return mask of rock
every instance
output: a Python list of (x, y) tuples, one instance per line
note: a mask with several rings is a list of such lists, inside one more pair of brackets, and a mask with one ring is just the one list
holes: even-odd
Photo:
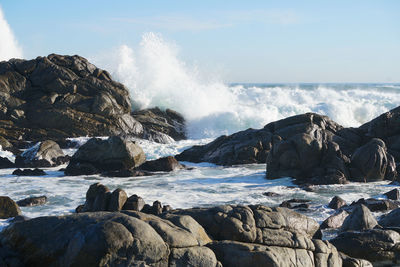
[(332, 215), (322, 222), (321, 227), (321, 229), (331, 228), (332, 229), (337, 229), (341, 227), (342, 227), (344, 220), (348, 217), (349, 213), (348, 212), (344, 210), (340, 210), (340, 211)]
[(377, 266), (381, 264), (393, 264), (397, 261), (400, 251), (398, 244), (400, 241), (400, 234), (391, 230), (371, 229), (369, 230), (364, 230), (360, 232), (352, 231), (354, 232), (347, 232), (339, 234), (336, 238), (332, 239), (331, 242), (338, 250), (352, 257), (363, 259), (365, 259)]
[(17, 216), (22, 214), (22, 213), (18, 205), (10, 198), (6, 196), (0, 196), (0, 219), (5, 219)]
[(384, 193), (384, 194), (388, 199), (395, 200), (399, 200), (400, 194), (399, 189), (396, 188), (388, 192)]
[(362, 204), (366, 206), (369, 210), (373, 212), (380, 211), (386, 211), (395, 209), (399, 207), (399, 203), (396, 202), (391, 200), (381, 199), (372, 199), (374, 198), (364, 199), (363, 198), (358, 200), (356, 201), (358, 202), (354, 202), (350, 205), (349, 209), (353, 206), (358, 206), (356, 205)]
[(98, 212), (94, 213), (85, 213), (56, 217), (40, 217), (9, 226), (1, 234), (3, 243), (20, 254), (24, 264), (28, 266), (116, 266), (168, 266), (168, 259), (169, 251), (168, 246), (154, 228), (144, 221), (121, 213)]
[(180, 161), (201, 162), (209, 162), (221, 165), (231, 165), (257, 163), (265, 163), (267, 154), (271, 147), (271, 139), (272, 135), (269, 131), (264, 129), (260, 130), (248, 129), (249, 130), (242, 131), (229, 136), (222, 136), (210, 143), (205, 145), (192, 147), (175, 156), (176, 159)]
[(182, 115), (175, 111), (168, 109), (163, 111), (157, 107), (152, 109), (139, 110), (132, 112), (132, 116), (139, 122), (143, 125), (143, 137), (149, 140), (161, 143), (165, 143), (169, 142), (168, 137), (176, 141), (182, 140), (186, 139), (186, 135), (185, 120)]
[(142, 209), (142, 212), (145, 213), (156, 215), (158, 215), (162, 214), (163, 210), (163, 209), (162, 205), (160, 201), (154, 201), (152, 206), (145, 204)]
[(215, 255), (213, 251), (206, 247), (192, 247), (190, 248), (175, 248), (171, 250), (170, 260), (169, 265), (171, 267), (189, 266), (208, 267), (217, 267), (218, 263)]
[[(135, 177), (148, 176), (153, 175), (153, 173), (145, 171), (134, 169), (122, 169), (124, 170), (108, 171), (104, 172), (100, 175), (107, 177), (117, 177), (122, 178), (131, 177)], [(96, 173), (98, 171), (93, 167), (94, 169), (94, 173)]]
[(32, 197), (26, 198), (22, 200), (17, 201), (17, 203), (20, 207), (33, 206), (44, 205), (47, 201), (47, 197), (45, 196), (41, 196), (37, 197)]
[(128, 90), (121, 84), (112, 80), (108, 72), (97, 68), (85, 59), (79, 56), (64, 56), (53, 54), (31, 60), (13, 59), (7, 62), (0, 62), (0, 92), (2, 96), (0, 100), (0, 106), (4, 108), (0, 114), (0, 134), (12, 143), (21, 139), (33, 141), (55, 140), (64, 139), (68, 137), (93, 136), (106, 136), (122, 134), (128, 135), (143, 136), (143, 126), (131, 116), (131, 103)]
[(125, 203), (122, 209), (125, 210), (141, 211), (143, 208), (145, 204), (145, 201), (140, 197), (135, 194), (131, 196), (130, 196)]
[(383, 216), (379, 221), (379, 225), (383, 226), (384, 227), (400, 227), (400, 208), (398, 208), (391, 211), (391, 212)]
[(152, 172), (160, 172), (158, 171), (168, 172), (182, 169), (185, 167), (179, 163), (173, 156), (167, 156), (169, 157), (160, 158), (155, 160), (147, 161), (141, 165), (140, 166), (140, 170), (142, 170)]
[(110, 198), (107, 210), (110, 211), (121, 211), (126, 202), (128, 198), (128, 197), (125, 191), (119, 188), (118, 188), (114, 190), (111, 195)]
[(263, 195), (269, 197), (277, 197), (282, 196), (280, 194), (272, 192), (264, 192)]
[(330, 244), (326, 241), (317, 240), (314, 245), (313, 249), (304, 249), (290, 248), (278, 246), (269, 246), (231, 241), (224, 241), (214, 242), (208, 245), (215, 253), (219, 261), (221, 261), (222, 265), (227, 267), (234, 266), (316, 266), (327, 266), (331, 267), (338, 266), (342, 266), (342, 261), (340, 256), (335, 247)]
[(65, 155), (57, 143), (48, 139), (47, 141), (39, 142), (32, 147), (26, 150), (20, 155), (16, 157), (15, 164), (19, 167), (27, 168), (30, 167), (38, 168), (39, 167), (53, 167), (67, 162), (69, 158), (65, 156)]
[(374, 228), (378, 224), (376, 220), (367, 207), (362, 204), (356, 206), (356, 207), (350, 215), (345, 219), (341, 228), (341, 231), (350, 231), (352, 230), (357, 231)]
[(364, 181), (366, 182), (383, 180), (385, 178), (388, 159), (385, 142), (380, 139), (374, 138), (366, 144), (357, 149), (353, 154), (351, 158), (350, 168), (351, 178), (352, 181)]
[[(71, 159), (70, 162), (65, 171), (66, 175), (75, 175), (90, 174), (111, 171), (124, 170), (139, 166), (140, 165), (145, 162), (145, 155), (142, 149), (133, 142), (125, 140), (117, 136), (112, 136), (106, 140), (102, 140), (98, 138), (91, 138), (88, 142), (81, 146)], [(84, 169), (82, 169), (82, 164), (88, 164)]]
[(4, 157), (0, 157), (0, 169), (9, 168), (14, 168), (15, 166), (15, 164), (9, 160), (10, 159)]
[(353, 258), (348, 256), (343, 253), (339, 253), (342, 259), (343, 265), (343, 267), (373, 267), (373, 266), (369, 261), (361, 259)]
[(23, 176), (43, 176), (47, 174), (42, 170), (37, 168), (33, 169), (17, 169), (13, 171), (12, 175)]
[(104, 211), (106, 211), (107, 210), (111, 194), (110, 190), (105, 186), (99, 183), (95, 183), (90, 186), (86, 194), (86, 200), (82, 210), (82, 212)]
[(338, 209), (342, 207), (347, 205), (346, 201), (339, 197), (340, 196), (335, 196), (335, 198), (334, 196), (328, 205), (329, 208), (334, 209)]

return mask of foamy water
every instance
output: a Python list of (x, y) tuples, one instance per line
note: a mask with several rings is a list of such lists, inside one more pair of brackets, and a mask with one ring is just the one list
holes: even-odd
[(201, 72), (195, 65), (187, 63), (180, 59), (179, 52), (175, 44), (168, 43), (160, 35), (152, 33), (145, 33), (139, 46), (123, 45), (114, 51), (92, 59), (98, 66), (109, 70), (114, 78), (126, 85), (129, 90), (133, 104), (135, 108), (147, 108), (152, 107), (171, 108), (183, 114), (188, 121), (188, 133), (190, 138), (216, 137), (222, 134), (229, 134), (249, 128), (260, 128), (270, 122), (290, 116), (307, 112), (314, 112), (327, 115), (341, 125), (356, 127), (393, 108), (400, 105), (400, 84), (239, 84), (229, 85), (218, 79), (218, 75)]

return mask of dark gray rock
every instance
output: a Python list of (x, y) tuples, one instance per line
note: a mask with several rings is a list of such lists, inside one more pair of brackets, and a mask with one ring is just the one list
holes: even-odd
[(18, 205), (12, 199), (7, 196), (0, 196), (0, 219), (5, 219), (17, 216), (22, 214), (22, 213)]
[(395, 200), (399, 200), (400, 194), (400, 193), (399, 189), (396, 188), (392, 190), (385, 193), (384, 194), (388, 199)]
[[(81, 146), (71, 159), (70, 162), (65, 171), (66, 175), (77, 175), (98, 173), (102, 172), (124, 170), (139, 166), (140, 165), (145, 162), (145, 155), (141, 147), (130, 141), (124, 140), (123, 138), (116, 136), (112, 136), (106, 140), (102, 140), (98, 138), (91, 138), (88, 142)], [(83, 169), (81, 165), (85, 166)]]
[(25, 168), (34, 167), (32, 168), (45, 167), (53, 167), (68, 162), (68, 159), (63, 152), (59, 146), (56, 142), (49, 140), (38, 142), (32, 147), (24, 151), (21, 155), (17, 156), (15, 162), (16, 166)]
[(391, 230), (372, 229), (359, 232), (354, 231), (342, 233), (335, 238), (331, 240), (331, 243), (340, 251), (352, 257), (368, 260), (377, 266), (381, 265), (392, 266), (396, 263), (400, 254), (400, 249), (398, 245), (400, 241), (400, 234)]
[(0, 169), (9, 168), (14, 168), (15, 166), (15, 164), (9, 160), (10, 159), (4, 157), (0, 157)]
[(344, 200), (338, 196), (334, 196), (328, 205), (329, 208), (334, 209), (335, 209), (335, 210), (347, 205), (345, 200)]
[(280, 194), (273, 192), (264, 192), (263, 195), (269, 197), (276, 197), (280, 196)]
[(375, 212), (380, 211), (382, 212), (395, 209), (399, 207), (399, 203), (395, 201), (384, 199), (376, 199), (372, 198), (366, 199), (362, 198), (352, 203), (349, 207), (350, 210), (355, 206), (362, 204), (366, 206), (370, 211)]
[(149, 109), (139, 110), (132, 112), (132, 116), (139, 122), (143, 125), (143, 138), (153, 141), (161, 143), (168, 143), (170, 139), (177, 141), (186, 139), (186, 133), (185, 120), (183, 116), (177, 112), (169, 109), (167, 109), (164, 111), (156, 107)]
[(231, 165), (257, 163), (265, 163), (268, 152), (271, 148), (271, 141), (272, 135), (269, 131), (264, 129), (260, 130), (248, 129), (249, 130), (242, 131), (229, 136), (222, 136), (210, 143), (202, 146), (194, 146), (175, 156), (176, 159), (180, 161), (201, 162), (209, 162), (221, 165)]
[(47, 174), (42, 170), (37, 168), (33, 169), (17, 169), (12, 172), (12, 175), (23, 176), (43, 176)]
[(125, 210), (141, 211), (143, 208), (145, 204), (145, 201), (140, 197), (135, 194), (131, 196), (130, 196), (125, 203), (122, 209)]
[(349, 216), (346, 217), (341, 228), (341, 231), (357, 231), (374, 228), (378, 223), (367, 207), (362, 204), (361, 204), (356, 206), (356, 207)]
[(400, 208), (398, 208), (391, 211), (391, 212), (383, 216), (379, 221), (379, 225), (383, 226), (384, 227), (400, 227)]
[(11, 142), (21, 140), (42, 141), (47, 139), (58, 140), (68, 137), (91, 136), (105, 136), (123, 134), (143, 136), (143, 126), (131, 116), (131, 103), (128, 91), (123, 85), (111, 79), (109, 73), (96, 67), (80, 56), (64, 56), (52, 54), (51, 55), (30, 60), (13, 59), (7, 62), (0, 62), (0, 104), (1, 108), (0, 113), (0, 134)]
[(118, 188), (114, 190), (111, 195), (110, 198), (107, 210), (110, 211), (121, 211), (126, 202), (128, 198), (128, 197), (125, 191), (119, 188)]
[(184, 166), (179, 163), (173, 156), (170, 156), (161, 158), (155, 160), (147, 161), (141, 165), (140, 165), (139, 169), (142, 170), (152, 172), (160, 172), (158, 171), (167, 172), (174, 171), (182, 169), (184, 169)]
[(23, 207), (29, 206), (33, 206), (44, 205), (46, 202), (47, 204), (47, 197), (45, 196), (41, 196), (37, 197), (32, 197), (26, 198), (22, 200), (17, 201), (18, 206)]

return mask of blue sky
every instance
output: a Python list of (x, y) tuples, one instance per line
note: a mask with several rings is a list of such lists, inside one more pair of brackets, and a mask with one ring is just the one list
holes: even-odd
[(162, 37), (179, 48), (179, 57), (189, 64), (197, 64), (202, 71), (218, 72), (224, 82), (400, 82), (400, 1), (235, 1), (94, 1), (2, 0), (1, 5), (6, 19), (23, 50), (25, 59), (52, 53), (69, 54), (78, 54), (90, 58), (124, 44), (134, 48), (140, 43), (142, 34), (146, 32), (160, 33)]

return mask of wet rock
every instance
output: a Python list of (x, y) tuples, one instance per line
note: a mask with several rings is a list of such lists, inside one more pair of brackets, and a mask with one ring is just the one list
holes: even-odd
[(153, 175), (153, 173), (141, 170), (133, 169), (122, 169), (124, 170), (120, 170), (103, 172), (101, 175), (107, 177), (117, 177), (121, 178), (134, 177), (148, 176)]
[(350, 231), (352, 230), (357, 231), (374, 228), (378, 224), (376, 220), (367, 207), (362, 204), (356, 206), (356, 207), (350, 215), (345, 219), (341, 228), (341, 231)]
[(23, 176), (43, 176), (47, 174), (42, 170), (37, 168), (33, 169), (17, 169), (13, 171), (12, 175)]
[(17, 201), (17, 204), (21, 207), (32, 206), (34, 206), (45, 205), (43, 204), (47, 203), (47, 197), (45, 196), (41, 196), (37, 197), (32, 197), (26, 198), (22, 200)]
[(352, 257), (363, 259), (365, 259), (377, 266), (380, 264), (395, 264), (400, 252), (399, 246), (397, 245), (400, 241), (400, 234), (391, 230), (371, 229), (358, 232), (355, 231), (342, 233), (335, 238), (331, 240), (331, 243), (340, 251)]
[(264, 192), (263, 195), (269, 197), (277, 197), (282, 196), (280, 194), (273, 192)]
[(141, 166), (140, 164), (140, 170), (142, 170), (152, 172), (160, 172), (158, 171), (167, 172), (175, 171), (177, 170), (184, 169), (184, 166), (179, 163), (173, 156), (167, 156), (169, 157), (165, 157), (154, 160), (144, 162)]
[(22, 167), (26, 168), (31, 167), (37, 168), (38, 167), (53, 167), (67, 162), (69, 158), (65, 156), (65, 155), (57, 143), (48, 139), (47, 141), (39, 142), (32, 147), (26, 150), (20, 155), (16, 157), (15, 163), (18, 167)]
[(143, 137), (149, 140), (161, 143), (168, 143), (168, 137), (176, 141), (182, 140), (186, 139), (186, 133), (185, 120), (182, 115), (175, 111), (168, 109), (164, 111), (157, 107), (149, 109), (139, 110), (132, 112), (132, 116), (139, 122), (143, 125)]
[(9, 168), (14, 168), (15, 166), (15, 164), (9, 160), (10, 159), (4, 157), (0, 157), (0, 169)]
[(376, 138), (374, 138), (366, 144), (357, 149), (353, 154), (351, 158), (350, 168), (351, 178), (352, 181), (363, 181), (367, 182), (374, 181), (379, 181), (384, 179), (386, 174), (386, 170), (388, 165), (388, 158), (385, 144), (383, 140)]
[(334, 209), (338, 209), (342, 207), (347, 205), (346, 201), (341, 198), (342, 197), (336, 196), (335, 197), (334, 196), (328, 205), (329, 208)]
[(131, 116), (131, 103), (128, 90), (121, 84), (112, 80), (110, 75), (106, 71), (99, 69), (80, 56), (64, 56), (52, 54), (51, 55), (30, 60), (13, 59), (7, 62), (0, 62), (0, 90), (2, 94), (0, 105), (4, 109), (0, 113), (1, 118), (0, 123), (1, 135), (11, 142), (16, 142), (21, 139), (33, 141), (56, 140), (64, 139), (68, 137), (93, 136), (107, 136), (121, 134), (143, 136), (143, 126)]
[(384, 193), (384, 194), (388, 199), (395, 200), (399, 200), (400, 194), (399, 189), (396, 188), (388, 192)]
[[(102, 140), (98, 138), (91, 138), (88, 142), (81, 146), (71, 159), (70, 162), (65, 171), (66, 175), (75, 175), (99, 173), (109, 171), (113, 171), (124, 170), (139, 166), (140, 165), (145, 162), (145, 155), (142, 149), (133, 142), (125, 140), (123, 138), (116, 136), (112, 136), (106, 140)], [(87, 164), (88, 167), (82, 168), (82, 164)], [(82, 171), (84, 170), (90, 170), (88, 171)]]
[(145, 201), (140, 197), (135, 194), (131, 196), (130, 196), (125, 203), (122, 209), (125, 210), (141, 211), (143, 208), (145, 204)]
[(248, 130), (242, 131), (229, 136), (221, 136), (215, 140), (208, 144), (200, 146), (194, 146), (175, 156), (176, 159), (180, 161), (201, 162), (209, 162), (221, 165), (231, 165), (257, 163), (265, 163), (267, 155), (271, 148), (271, 142), (272, 134), (266, 129), (257, 130), (249, 129)]
[(10, 198), (6, 196), (0, 196), (0, 219), (5, 219), (17, 216), (22, 214), (22, 213), (18, 205)]
[(281, 207), (292, 209), (308, 209), (310, 206), (311, 205), (307, 203), (311, 201), (310, 200), (302, 199), (291, 199), (289, 200), (284, 201), (280, 204), (280, 208)]
[(344, 210), (340, 210), (340, 211), (332, 215), (325, 220), (323, 222), (321, 225), (321, 229), (326, 229), (328, 228), (333, 229), (337, 229), (342, 227), (343, 223), (348, 216), (349, 214), (348, 212)]

